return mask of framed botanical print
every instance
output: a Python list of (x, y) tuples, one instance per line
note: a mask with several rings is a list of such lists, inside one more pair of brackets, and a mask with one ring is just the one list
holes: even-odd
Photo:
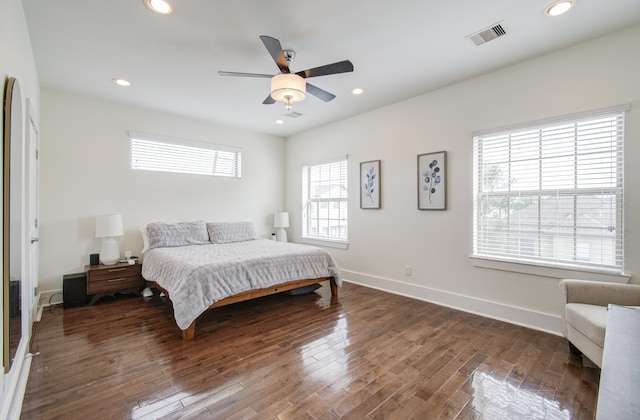
[(418, 203), (418, 210), (446, 210), (446, 189), (447, 185), (446, 172), (446, 151), (418, 155), (417, 160)]
[(360, 165), (360, 208), (365, 209), (381, 209), (381, 203), (380, 178), (381, 160), (373, 160), (375, 161), (361, 162)]

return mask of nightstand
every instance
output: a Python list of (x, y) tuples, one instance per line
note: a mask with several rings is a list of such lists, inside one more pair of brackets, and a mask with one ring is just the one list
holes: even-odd
[(140, 296), (139, 290), (144, 284), (144, 280), (141, 274), (141, 264), (130, 265), (127, 263), (118, 263), (111, 265), (85, 265), (86, 277), (87, 295), (94, 295), (88, 305), (93, 305), (102, 297), (106, 294), (121, 291), (129, 291)]

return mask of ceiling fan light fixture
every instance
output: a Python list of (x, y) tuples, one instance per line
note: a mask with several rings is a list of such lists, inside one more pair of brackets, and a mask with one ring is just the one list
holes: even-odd
[(271, 97), (276, 101), (287, 104), (285, 106), (291, 107), (291, 103), (299, 102), (305, 99), (306, 89), (306, 83), (304, 78), (295, 74), (287, 73), (283, 73), (275, 76), (271, 79)]

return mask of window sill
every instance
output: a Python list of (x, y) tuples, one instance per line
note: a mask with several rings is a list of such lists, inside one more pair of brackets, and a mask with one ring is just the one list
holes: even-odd
[(533, 264), (487, 258), (488, 257), (470, 256), (469, 259), (472, 265), (476, 267), (486, 268), (521, 273), (541, 276), (561, 279), (566, 278), (572, 278), (596, 281), (603, 281), (617, 283), (628, 283), (631, 276), (623, 274), (585, 271), (576, 269), (546, 266)]
[(333, 248), (345, 250), (349, 248), (349, 243), (345, 241), (325, 239), (306, 237), (300, 237), (300, 243), (311, 245), (328, 247)]

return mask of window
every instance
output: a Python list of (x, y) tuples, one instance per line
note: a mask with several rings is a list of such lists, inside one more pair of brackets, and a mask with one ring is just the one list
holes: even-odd
[(348, 189), (347, 184), (347, 160), (338, 162), (303, 167), (303, 237), (343, 241), (347, 240), (348, 225), (347, 208)]
[(474, 136), (474, 227), (473, 248), (474, 256), (493, 259), (599, 272), (623, 273), (623, 156), (624, 110), (618, 109), (596, 114), (577, 116), (565, 120)]
[(134, 132), (130, 132), (131, 169), (205, 175), (241, 178), (241, 153), (239, 149), (211, 144), (178, 139), (171, 139)]

